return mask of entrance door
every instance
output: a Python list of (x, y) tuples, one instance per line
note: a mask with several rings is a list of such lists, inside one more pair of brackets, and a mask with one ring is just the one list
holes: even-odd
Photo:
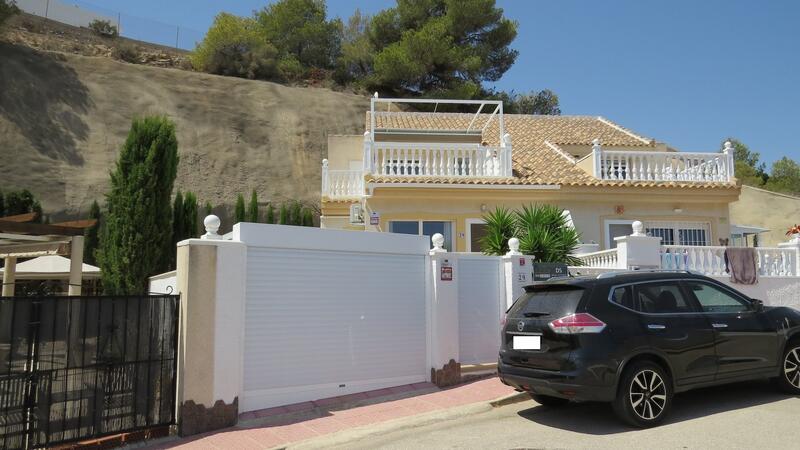
[(614, 238), (617, 237), (632, 235), (632, 225), (633, 221), (625, 220), (609, 220), (605, 222), (606, 228), (606, 248), (609, 249), (616, 248), (617, 244)]

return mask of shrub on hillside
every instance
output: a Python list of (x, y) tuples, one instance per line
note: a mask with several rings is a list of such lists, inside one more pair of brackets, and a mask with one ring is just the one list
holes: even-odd
[(257, 31), (258, 25), (254, 19), (238, 17), (227, 13), (220, 13), (215, 19), (203, 40), (192, 53), (191, 60), (195, 69), (215, 74), (248, 78), (253, 79), (274, 79), (277, 75), (277, 50)]
[(16, 0), (0, 0), (0, 27), (8, 19), (12, 16), (19, 13), (20, 11), (16, 4)]
[(89, 23), (88, 27), (97, 34), (106, 37), (110, 37), (114, 38), (118, 36), (118, 30), (116, 26), (112, 25), (110, 21), (96, 19)]
[(122, 43), (113, 49), (112, 53), (112, 57), (130, 63), (140, 63), (140, 53), (138, 49), (135, 45), (126, 43)]

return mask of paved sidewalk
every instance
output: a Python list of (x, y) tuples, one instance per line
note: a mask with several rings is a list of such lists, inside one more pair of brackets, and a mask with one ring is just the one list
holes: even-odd
[[(156, 444), (156, 448), (207, 449), (265, 449), (282, 446), (325, 435), (411, 416), (481, 402), (487, 402), (514, 393), (513, 389), (502, 384), (497, 377), (491, 377), (440, 390), (430, 383), (421, 383), (359, 394), (349, 399), (329, 399), (243, 414), (238, 425), (235, 427), (189, 438)], [(343, 405), (342, 400), (353, 400)]]

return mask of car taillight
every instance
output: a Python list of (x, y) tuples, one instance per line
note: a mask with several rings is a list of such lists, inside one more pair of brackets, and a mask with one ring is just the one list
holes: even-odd
[(559, 334), (601, 333), (606, 326), (606, 324), (588, 313), (579, 313), (556, 319), (548, 324), (551, 330)]

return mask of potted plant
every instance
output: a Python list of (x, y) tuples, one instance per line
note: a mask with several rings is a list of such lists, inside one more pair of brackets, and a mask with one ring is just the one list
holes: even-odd
[(796, 224), (794, 226), (790, 227), (786, 233), (786, 236), (790, 237), (790, 241), (793, 242), (800, 242), (800, 226)]

